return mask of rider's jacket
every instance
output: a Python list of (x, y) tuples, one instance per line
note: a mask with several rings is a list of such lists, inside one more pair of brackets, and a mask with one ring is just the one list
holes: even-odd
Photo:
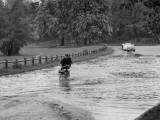
[(72, 63), (72, 61), (70, 57), (66, 57), (68, 58), (63, 58), (60, 63), (61, 63), (62, 66), (65, 66), (73, 64)]

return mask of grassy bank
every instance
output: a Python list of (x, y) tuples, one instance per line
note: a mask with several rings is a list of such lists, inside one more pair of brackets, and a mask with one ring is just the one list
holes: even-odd
[[(25, 66), (21, 68), (11, 68), (13, 67), (6, 69), (1, 69), (0, 72), (0, 76), (14, 74), (21, 73), (29, 71), (37, 70), (45, 68), (52, 67), (59, 65), (59, 61), (56, 61), (56, 62), (44, 64), (39, 64), (32, 66), (26, 66), (25, 68)], [(108, 55), (106, 54), (110, 54), (114, 51), (110, 48), (106, 47), (103, 51), (100, 51), (96, 53), (90, 54), (83, 56), (77, 56), (72, 58), (73, 60), (73, 62), (78, 62), (91, 59), (97, 58), (99, 56)], [(64, 51), (63, 54), (65, 53)]]
[(90, 46), (74, 47), (51, 47), (48, 45), (53, 43), (46, 43), (48, 44), (44, 43), (44, 44), (42, 43), (40, 44), (33, 44), (26, 46), (25, 47), (21, 49), (20, 54), (21, 55), (11, 56), (3, 56), (1, 52), (0, 55), (0, 61), (2, 61), (6, 60), (6, 59), (10, 61), (11, 60), (19, 59), (28, 58), (39, 56), (54, 56), (58, 55), (60, 56), (65, 54), (66, 53), (76, 53), (82, 51), (86, 49), (93, 50), (101, 48), (104, 45), (94, 45)]

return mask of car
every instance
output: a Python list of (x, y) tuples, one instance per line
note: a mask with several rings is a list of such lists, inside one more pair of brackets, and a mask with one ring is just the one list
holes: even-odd
[(135, 53), (135, 45), (131, 43), (123, 43), (122, 46), (122, 50), (127, 51), (134, 51)]

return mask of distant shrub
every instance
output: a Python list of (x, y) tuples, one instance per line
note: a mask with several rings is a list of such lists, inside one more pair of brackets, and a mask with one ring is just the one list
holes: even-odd
[(3, 54), (4, 55), (8, 56), (15, 55), (19, 54), (20, 48), (24, 46), (25, 45), (24, 41), (23, 41), (16, 39), (5, 38), (1, 40), (0, 41), (0, 50)]

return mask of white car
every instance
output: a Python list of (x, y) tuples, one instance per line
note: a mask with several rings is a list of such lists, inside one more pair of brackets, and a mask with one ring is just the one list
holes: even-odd
[(130, 43), (126, 43), (122, 44), (122, 50), (127, 51), (134, 51), (135, 53), (135, 45)]

